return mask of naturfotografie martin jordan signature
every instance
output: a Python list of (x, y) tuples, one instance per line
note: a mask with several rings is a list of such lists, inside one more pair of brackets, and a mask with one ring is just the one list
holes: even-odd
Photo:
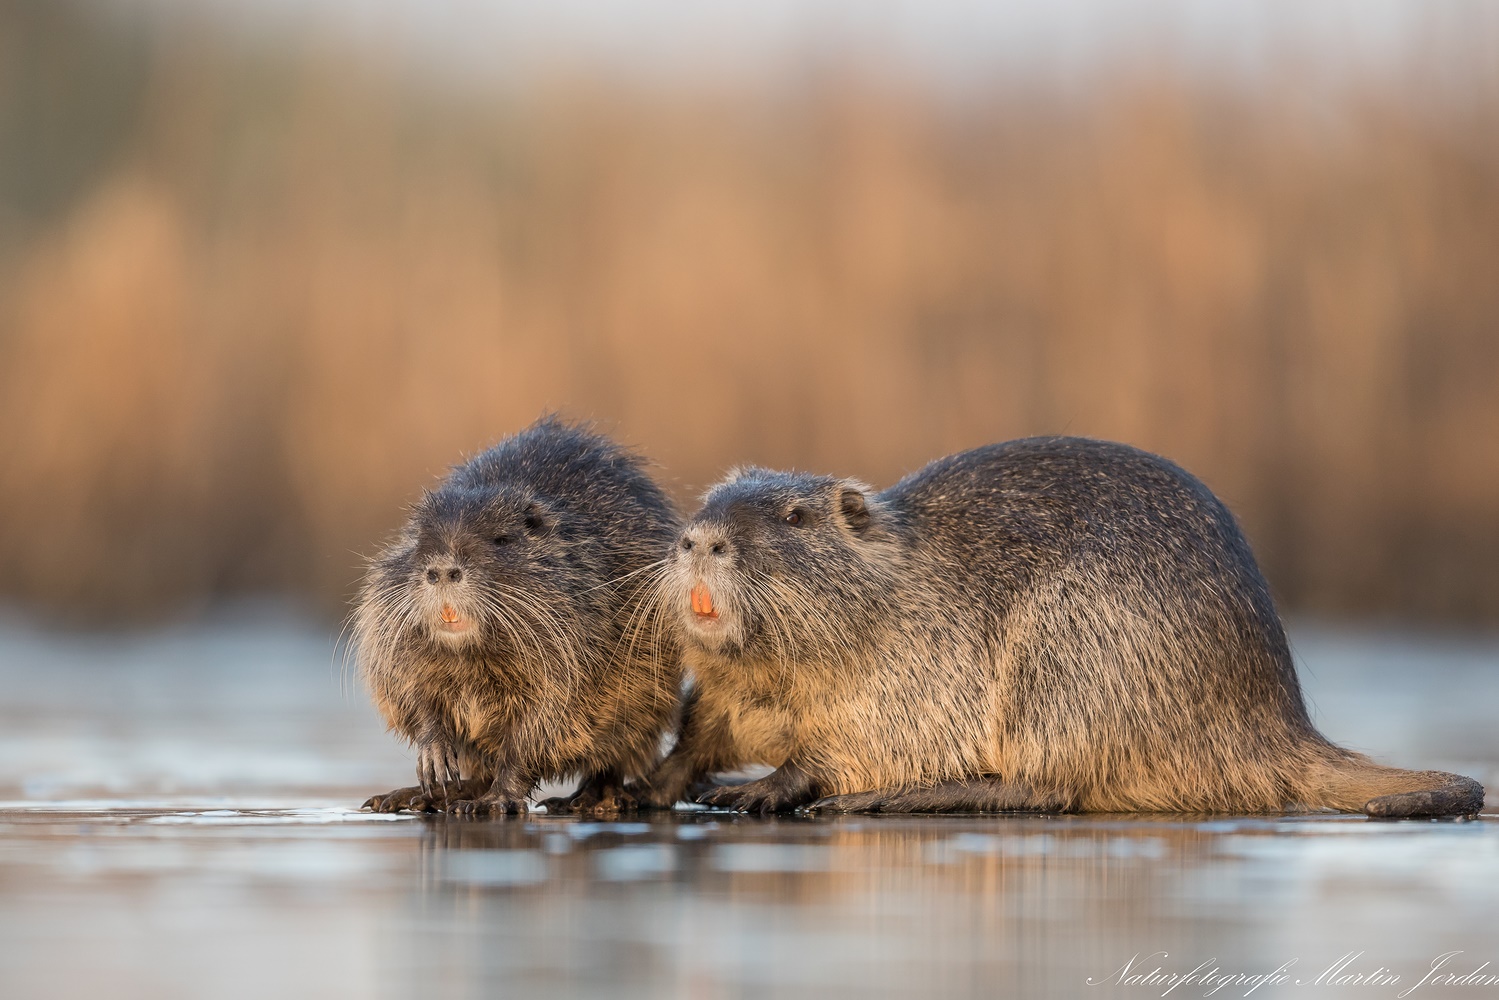
[(1213, 996), (1226, 988), (1246, 988), (1243, 996), (1248, 997), (1264, 986), (1369, 986), (1404, 987), (1396, 996), (1404, 998), (1424, 986), (1485, 986), (1499, 988), (1499, 970), (1491, 971), (1492, 961), (1485, 961), (1476, 967), (1465, 971), (1458, 960), (1464, 951), (1452, 950), (1436, 956), (1418, 980), (1382, 966), (1360, 968), (1356, 965), (1365, 953), (1361, 951), (1345, 953), (1313, 977), (1296, 977), (1292, 971), (1300, 959), (1289, 959), (1271, 970), (1258, 972), (1223, 970), (1213, 957), (1184, 972), (1169, 970), (1155, 960), (1169, 958), (1169, 952), (1158, 951), (1142, 957), (1138, 952), (1108, 977), (1091, 977), (1086, 981), (1089, 986), (1112, 985), (1162, 989), (1159, 995), (1166, 996), (1183, 986), (1204, 989), (1202, 996)]

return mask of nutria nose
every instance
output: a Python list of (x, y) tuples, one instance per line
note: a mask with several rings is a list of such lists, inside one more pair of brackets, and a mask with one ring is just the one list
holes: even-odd
[(722, 557), (727, 551), (726, 537), (718, 530), (701, 526), (694, 526), (687, 529), (680, 543), (680, 548), (684, 553), (693, 551), (700, 548), (705, 550), (713, 556)]
[(463, 570), (455, 565), (445, 567), (432, 567), (427, 570), (426, 577), (429, 584), (437, 584), (444, 579), (455, 584), (463, 579)]

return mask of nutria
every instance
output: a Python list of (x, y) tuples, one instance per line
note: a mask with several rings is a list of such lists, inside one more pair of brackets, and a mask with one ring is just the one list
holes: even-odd
[(577, 808), (605, 814), (629, 804), (622, 783), (648, 774), (678, 704), (680, 665), (668, 637), (635, 621), (637, 580), (659, 562), (681, 526), (673, 505), (646, 473), (641, 459), (601, 435), (550, 416), (461, 465), (416, 504), (402, 533), (369, 567), (353, 622), (357, 661), (387, 725), (417, 748), (419, 785), (372, 797), (365, 806), (380, 811), (522, 812), (537, 783), (582, 774), (583, 782), (573, 799), (549, 801), (549, 810)]
[(1166, 459), (1123, 445), (1076, 438), (1034, 438), (976, 449), (936, 461), (883, 492), (840, 478), (746, 469), (714, 488), (682, 533), (662, 579), (659, 601), (668, 607), (695, 682), (678, 745), (651, 780), (656, 804), (670, 802), (710, 773), (759, 762), (777, 769), (764, 779), (703, 795), (707, 803), (747, 810), (972, 811), (1028, 810), (1258, 812), (1327, 808), (1385, 817), (1471, 814), (1483, 806), (1483, 787), (1465, 776), (1387, 768), (1326, 741), (1308, 717), (1283, 628), (1264, 579), (1232, 514), (1202, 483)]

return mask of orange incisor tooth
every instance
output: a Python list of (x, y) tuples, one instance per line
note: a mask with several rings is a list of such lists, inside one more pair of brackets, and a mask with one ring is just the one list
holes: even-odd
[(693, 611), (701, 615), (716, 616), (710, 592), (705, 584), (700, 582), (693, 586), (691, 593), (691, 602)]
[(459, 614), (456, 609), (450, 605), (444, 604), (441, 610), (441, 618), (444, 623), (453, 624), (459, 620)]

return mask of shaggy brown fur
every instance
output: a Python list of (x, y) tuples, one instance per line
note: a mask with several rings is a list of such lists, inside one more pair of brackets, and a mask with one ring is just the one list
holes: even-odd
[(941, 459), (882, 493), (836, 478), (746, 469), (712, 490), (683, 533), (658, 586), (695, 680), (679, 744), (652, 779), (655, 802), (668, 803), (710, 773), (757, 762), (779, 768), (764, 780), (708, 792), (703, 801), (735, 808), (919, 811), (1058, 810), (1260, 812), (1319, 807), (1392, 816), (1474, 813), (1484, 802), (1481, 785), (1454, 774), (1389, 769), (1326, 741), (1307, 716), (1288, 645), (1265, 582), (1232, 515), (1203, 484), (1165, 459), (1121, 445), (1081, 439), (1036, 438), (987, 447)]
[(622, 783), (649, 773), (678, 704), (680, 661), (669, 636), (632, 625), (640, 575), (656, 567), (681, 523), (668, 499), (644, 472), (641, 460), (599, 435), (549, 417), (457, 468), (416, 506), (401, 536), (371, 565), (353, 622), (358, 659), (376, 704), (391, 728), (417, 747), (419, 785), (372, 797), (365, 806), (381, 811), (444, 809), (457, 812), (521, 812), (538, 782), (582, 774), (585, 781), (574, 799), (549, 801), (549, 809), (579, 808), (606, 815), (629, 803)]

